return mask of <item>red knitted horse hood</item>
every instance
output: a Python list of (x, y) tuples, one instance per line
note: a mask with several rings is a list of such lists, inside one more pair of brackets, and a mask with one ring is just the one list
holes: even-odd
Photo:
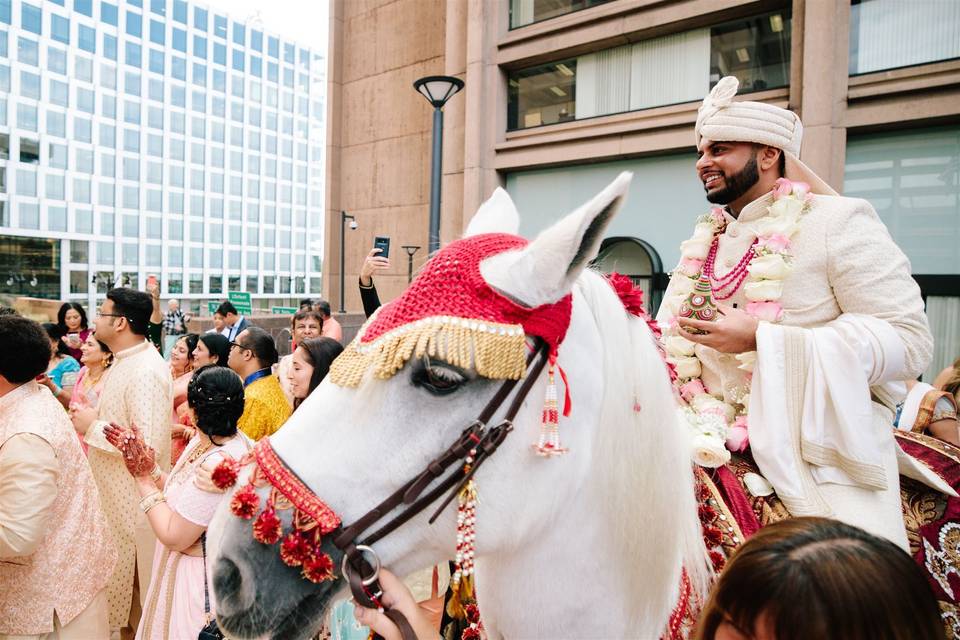
[(509, 251), (524, 249), (528, 241), (512, 234), (489, 233), (457, 240), (439, 251), (428, 261), (418, 276), (400, 297), (382, 307), (363, 327), (354, 341), (329, 371), (336, 384), (355, 386), (372, 365), (378, 378), (390, 377), (413, 355), (428, 354), (458, 366), (474, 368), (481, 376), (502, 379), (522, 377), (525, 366), (525, 335), (535, 336), (544, 340), (555, 354), (567, 331), (572, 311), (572, 297), (569, 293), (554, 303), (530, 308), (517, 303), (493, 288), (483, 278), (479, 266), (484, 259)]

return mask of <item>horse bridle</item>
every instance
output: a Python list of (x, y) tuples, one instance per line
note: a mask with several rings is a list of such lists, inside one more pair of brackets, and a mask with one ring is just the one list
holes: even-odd
[[(500, 422), (492, 428), (486, 427), (520, 381), (515, 379), (505, 381), (479, 415), (443, 453), (427, 465), (425, 469), (383, 501), (335, 536), (333, 544), (344, 553), (341, 570), (358, 605), (380, 610), (398, 626), (404, 640), (416, 640), (416, 635), (403, 614), (396, 610), (385, 607), (381, 601), (383, 593), (379, 580), (380, 561), (371, 546), (400, 527), (444, 495), (448, 494), (428, 521), (431, 525), (472, 478), (481, 465), (495, 452), (513, 429), (513, 421), (548, 360), (548, 346), (538, 339), (537, 346), (527, 359), (525, 378)], [(399, 514), (358, 542), (359, 537), (391, 512), (401, 506), (406, 506)], [(456, 469), (426, 493), (428, 487), (454, 464)]]

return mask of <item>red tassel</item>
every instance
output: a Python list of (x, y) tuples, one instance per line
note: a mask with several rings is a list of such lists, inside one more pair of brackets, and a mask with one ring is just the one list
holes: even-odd
[(301, 566), (304, 562), (310, 558), (312, 551), (311, 546), (307, 539), (299, 532), (290, 532), (283, 541), (280, 548), (280, 552), (281, 558), (286, 565), (293, 567)]
[(564, 386), (564, 408), (562, 414), (565, 417), (569, 417), (571, 409), (571, 399), (569, 385), (564, 369), (562, 367), (558, 367), (559, 373)]
[(253, 537), (258, 541), (267, 545), (272, 545), (279, 541), (282, 534), (282, 528), (281, 523), (272, 505), (268, 505), (268, 507), (263, 510), (254, 523), (253, 528)]
[(239, 462), (226, 454), (219, 464), (214, 469), (211, 475), (211, 481), (219, 489), (225, 490), (235, 485), (237, 479), (239, 467)]
[(259, 498), (252, 483), (243, 487), (235, 493), (231, 501), (231, 511), (237, 516), (246, 519), (252, 518), (259, 506)]
[(551, 353), (549, 357), (548, 378), (542, 415), (542, 421), (539, 441), (533, 446), (537, 454), (545, 457), (561, 455), (567, 451), (560, 443), (558, 423), (557, 392), (555, 378), (556, 364), (556, 353)]
[(310, 558), (303, 563), (302, 575), (308, 580), (315, 583), (319, 583), (324, 581), (333, 579), (333, 563), (329, 555), (325, 553), (322, 553)]

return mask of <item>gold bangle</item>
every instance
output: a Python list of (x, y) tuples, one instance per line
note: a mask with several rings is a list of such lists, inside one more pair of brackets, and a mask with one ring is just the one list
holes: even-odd
[(158, 465), (155, 465), (149, 474), (151, 479), (155, 482), (159, 481), (161, 478), (161, 471)]
[(139, 506), (142, 512), (146, 514), (154, 507), (161, 503), (167, 501), (164, 495), (161, 491), (157, 491), (141, 499)]

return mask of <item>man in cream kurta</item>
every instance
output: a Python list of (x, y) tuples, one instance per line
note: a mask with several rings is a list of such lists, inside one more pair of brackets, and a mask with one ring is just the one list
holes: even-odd
[[(709, 394), (746, 413), (750, 446), (759, 467), (793, 515), (822, 515), (845, 521), (908, 547), (900, 509), (898, 458), (904, 457), (892, 436), (893, 406), (898, 399), (893, 382), (917, 377), (931, 358), (932, 342), (918, 286), (911, 276), (909, 263), (867, 201), (839, 196), (798, 159), (803, 128), (796, 114), (768, 104), (733, 101), (737, 86), (736, 78), (722, 78), (701, 107), (697, 123), (697, 140), (701, 158), (696, 167), (710, 201), (725, 206), (715, 249), (713, 297), (729, 295), (734, 287), (723, 280), (753, 255), (751, 248), (773, 203), (772, 189), (780, 176), (807, 184), (813, 194), (790, 240), (791, 267), (782, 280), (780, 319), (745, 312), (751, 300), (765, 300), (769, 294), (747, 295), (750, 279), (721, 302), (719, 321), (710, 322), (676, 317), (696, 277), (713, 237), (694, 238), (683, 246), (680, 270), (692, 277), (673, 276), (657, 319), (671, 325), (666, 335), (688, 338), (692, 354), (699, 360), (700, 380)], [(736, 355), (756, 350), (754, 358)], [(695, 371), (680, 371), (681, 381)], [(684, 329), (703, 330), (703, 334), (686, 333)]]
[(110, 622), (113, 629), (129, 626), (134, 632), (138, 616), (130, 617), (133, 600), (135, 570), (137, 575), (141, 605), (149, 585), (156, 540), (148, 521), (138, 507), (139, 497), (134, 480), (127, 471), (119, 451), (106, 440), (103, 430), (111, 421), (125, 427), (135, 425), (140, 429), (147, 444), (155, 450), (158, 464), (166, 471), (170, 457), (170, 416), (172, 405), (172, 381), (169, 367), (144, 334), (153, 305), (147, 293), (115, 288), (102, 305), (96, 326), (96, 337), (111, 347), (116, 359), (105, 375), (103, 390), (98, 407), (91, 416), (84, 410), (74, 413), (74, 424), (85, 432), (89, 462), (99, 489), (104, 510), (118, 546), (119, 559), (109, 586)]

